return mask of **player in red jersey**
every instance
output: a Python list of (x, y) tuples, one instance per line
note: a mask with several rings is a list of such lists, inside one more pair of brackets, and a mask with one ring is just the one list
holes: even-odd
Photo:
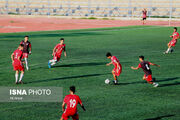
[(151, 84), (155, 87), (156, 87), (160, 84), (153, 82), (152, 76), (152, 72), (150, 68), (150, 64), (151, 65), (155, 66), (160, 67), (159, 65), (153, 63), (147, 62), (149, 61), (144, 61), (144, 56), (139, 56), (139, 60), (140, 62), (138, 66), (139, 67), (131, 67), (131, 69), (138, 70), (136, 69), (142, 68), (145, 74), (144, 73), (143, 80), (145, 80), (150, 84)]
[(117, 58), (117, 57), (110, 55), (112, 54), (108, 52), (106, 55), (107, 58), (112, 60), (111, 61), (111, 62), (105, 65), (107, 65), (108, 66), (112, 64), (115, 66), (113, 70), (112, 69), (112, 73), (114, 78), (114, 84), (117, 85), (118, 83), (117, 77), (120, 76), (120, 75), (122, 71), (122, 67), (118, 59)]
[(180, 37), (178, 31), (177, 33), (177, 29), (178, 28), (174, 27), (174, 31), (172, 35), (173, 36), (169, 36), (173, 39), (167, 44), (168, 48), (167, 51), (164, 52), (164, 54), (168, 54), (169, 52), (172, 53), (173, 51), (172, 47), (174, 47), (176, 45), (177, 41), (179, 38)]
[[(16, 83), (15, 81), (16, 84), (21, 83), (22, 85), (22, 79), (24, 75), (24, 67), (22, 63), (21, 59), (23, 55), (22, 49), (23, 51), (23, 46), (21, 43), (18, 48), (18, 49), (15, 50), (11, 55), (12, 63), (13, 67), (16, 72), (15, 73), (15, 77)], [(20, 77), (18, 82), (18, 79), (19, 71), (21, 71)]]
[(142, 21), (144, 25), (146, 22), (147, 14), (147, 10), (144, 8), (142, 11), (143, 15), (142, 16)]
[[(63, 113), (61, 119), (59, 120), (68, 120), (70, 116), (71, 117), (72, 117), (73, 120), (79, 120), (79, 116), (77, 112), (77, 105), (80, 104), (83, 110), (86, 111), (86, 110), (83, 104), (82, 103), (82, 102), (79, 96), (77, 95), (75, 95), (75, 86), (71, 86), (70, 89), (70, 94), (65, 96), (62, 106)], [(65, 110), (65, 106), (66, 104), (66, 108)]]
[(48, 66), (50, 69), (52, 65), (54, 65), (60, 60), (62, 52), (64, 51), (64, 56), (66, 57), (67, 56), (66, 53), (66, 48), (65, 50), (66, 45), (64, 43), (64, 38), (61, 38), (60, 41), (60, 43), (55, 46), (53, 50), (53, 54), (51, 55), (53, 55), (53, 59), (51, 60), (49, 60), (48, 65)]
[(26, 65), (26, 69), (29, 70), (28, 61), (28, 55), (31, 54), (32, 46), (31, 48), (31, 43), (28, 41), (29, 37), (30, 36), (26, 36), (25, 35), (24, 40), (22, 40), (20, 44), (23, 44), (24, 45), (23, 54), (23, 58), (25, 61)]

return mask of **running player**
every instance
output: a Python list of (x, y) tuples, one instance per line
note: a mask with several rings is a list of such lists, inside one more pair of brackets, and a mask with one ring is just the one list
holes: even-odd
[[(72, 117), (73, 120), (79, 120), (79, 116), (77, 112), (77, 105), (80, 104), (83, 110), (86, 111), (86, 110), (83, 104), (82, 103), (82, 102), (79, 96), (77, 95), (75, 95), (75, 86), (71, 86), (70, 89), (70, 94), (65, 96), (62, 106), (63, 113), (61, 119), (59, 120), (68, 120), (70, 116), (71, 117)], [(65, 107), (65, 103), (66, 105), (66, 110)]]
[(142, 68), (145, 74), (144, 73), (143, 80), (145, 80), (150, 84), (151, 84), (155, 87), (156, 87), (160, 84), (153, 82), (152, 77), (152, 72), (150, 68), (150, 64), (151, 65), (155, 66), (160, 67), (159, 65), (153, 63), (147, 62), (149, 61), (144, 61), (144, 56), (139, 56), (139, 60), (140, 62), (138, 66), (139, 67), (131, 67), (131, 69), (138, 70), (136, 69)]
[(174, 47), (176, 45), (177, 41), (179, 38), (180, 37), (178, 31), (177, 33), (177, 29), (178, 28), (174, 27), (174, 31), (172, 35), (173, 36), (169, 36), (173, 39), (167, 44), (168, 48), (167, 51), (164, 52), (164, 54), (168, 54), (169, 52), (172, 53), (173, 52), (173, 48), (171, 47)]
[(60, 41), (60, 43), (55, 46), (53, 50), (52, 57), (53, 55), (53, 59), (51, 60), (49, 60), (48, 65), (49, 68), (52, 68), (50, 67), (54, 65), (60, 60), (62, 52), (64, 51), (64, 55), (66, 58), (66, 51), (65, 47), (66, 45), (64, 43), (64, 38), (61, 38)]
[(25, 40), (22, 40), (20, 44), (23, 44), (24, 45), (23, 54), (23, 58), (25, 61), (27, 71), (28, 69), (29, 71), (28, 60), (28, 55), (31, 54), (31, 49), (32, 51), (31, 44), (28, 40), (29, 38), (29, 36), (25, 36), (24, 39)]
[(117, 85), (118, 83), (117, 77), (120, 76), (120, 75), (122, 71), (122, 67), (118, 59), (117, 58), (117, 57), (110, 55), (112, 54), (108, 52), (106, 55), (107, 58), (112, 60), (111, 61), (111, 62), (105, 65), (107, 65), (108, 66), (112, 64), (115, 66), (113, 70), (112, 69), (112, 74), (114, 78), (114, 84)]
[[(16, 72), (15, 73), (15, 77), (16, 83), (15, 81), (16, 84), (20, 83), (23, 84), (22, 79), (24, 75), (24, 67), (22, 63), (21, 59), (23, 55), (23, 51), (22, 53), (23, 47), (25, 45), (20, 44), (18, 48), (18, 49), (15, 50), (11, 55), (12, 63), (13, 67)], [(19, 71), (21, 71), (20, 77), (18, 82), (18, 79)]]
[(142, 14), (142, 18), (143, 26), (146, 22), (147, 14), (147, 10), (145, 8), (142, 10), (143, 16)]

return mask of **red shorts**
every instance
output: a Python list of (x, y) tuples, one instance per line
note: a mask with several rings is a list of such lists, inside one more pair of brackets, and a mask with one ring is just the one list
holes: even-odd
[(24, 58), (28, 58), (28, 53), (23, 53), (23, 55), (22, 60)]
[(171, 40), (169, 43), (170, 45), (174, 47), (175, 46), (177, 41), (175, 40)]
[(15, 71), (19, 70), (20, 71), (24, 71), (24, 65), (20, 62), (14, 61), (13, 66), (13, 67)]
[(144, 75), (144, 76), (147, 82), (148, 81), (152, 81), (152, 75)]
[(54, 55), (53, 59), (59, 61), (61, 57), (61, 55)]
[(120, 76), (120, 75), (122, 71), (121, 67), (117, 68), (117, 66), (112, 70), (114, 71), (116, 76)]
[(70, 116), (71, 117), (72, 117), (73, 120), (79, 120), (79, 116), (76, 111), (75, 114), (73, 111), (73, 113), (70, 111), (65, 111), (62, 115), (63, 120), (68, 120)]

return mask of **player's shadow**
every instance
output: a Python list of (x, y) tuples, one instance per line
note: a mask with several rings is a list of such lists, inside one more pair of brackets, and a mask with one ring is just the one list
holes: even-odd
[(123, 85), (136, 84), (144, 84), (148, 82), (142, 80), (142, 81), (133, 82), (125, 83), (119, 83), (119, 85)]
[(164, 118), (168, 118), (176, 115), (164, 115), (162, 116), (161, 116), (153, 118), (143, 119), (146, 120), (160, 120)]
[[(70, 36), (74, 37), (83, 36), (87, 36), (102, 35), (108, 35), (103, 33), (104, 32), (99, 33), (101, 32), (87, 31), (82, 32), (84, 31), (82, 31), (78, 31), (80, 32), (76, 32), (62, 33), (58, 32), (60, 33), (47, 33), (45, 32), (41, 34), (37, 34), (33, 33), (35, 34), (30, 34), (30, 37), (33, 38), (49, 37), (63, 37), (61, 36), (66, 37), (68, 36), (69, 38)], [(3, 35), (1, 36), (0, 37), (1, 38), (14, 38), (19, 39), (17, 38), (22, 38), (25, 36), (23, 35)]]
[[(126, 83), (120, 83), (120, 85), (124, 85), (135, 84), (141, 84), (148, 83), (144, 80), (143, 82), (143, 80), (141, 81), (132, 82)], [(159, 83), (160, 82), (171, 81), (179, 79), (180, 77), (172, 77), (174, 78), (169, 78), (161, 80), (160, 80), (153, 81)], [(176, 82), (174, 83), (164, 84), (160, 84), (160, 87), (171, 86), (176, 85), (180, 85), (180, 82)]]
[(92, 63), (84, 63), (70, 64), (63, 65), (53, 66), (56, 67), (77, 67), (90, 66), (95, 66), (102, 65), (106, 65), (106, 62), (102, 62), (94, 63), (90, 62)]
[(85, 78), (90, 77), (99, 76), (107, 74), (108, 74), (110, 73), (106, 73), (104, 74), (94, 74), (80, 75), (76, 76), (64, 77), (55, 78), (43, 80), (34, 81), (24, 83), (26, 84), (35, 83), (47, 82), (52, 81), (56, 81), (70, 79), (81, 78)]
[(180, 77), (171, 77), (173, 78), (168, 78), (161, 80), (156, 80), (156, 82), (161, 82), (168, 81), (172, 81), (180, 78)]
[(160, 87), (164, 87), (171, 86), (180, 85), (180, 82), (174, 82), (174, 83), (162, 84), (161, 83)]

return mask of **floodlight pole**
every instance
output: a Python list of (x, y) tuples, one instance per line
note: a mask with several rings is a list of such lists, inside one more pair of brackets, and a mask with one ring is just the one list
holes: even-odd
[(129, 19), (130, 17), (129, 11), (131, 10), (131, 2), (133, 1), (129, 0), (128, 7), (128, 15)]
[(29, 0), (26, 0), (26, 13), (28, 16), (29, 8)]
[(88, 0), (88, 17), (91, 13), (91, 10), (90, 12), (91, 8), (91, 0)]
[(150, 14), (152, 11), (152, 0), (149, 0), (149, 9), (148, 11), (149, 19), (151, 15)]
[(173, 5), (172, 0), (169, 0), (170, 3), (169, 4), (170, 8), (169, 6), (170, 13), (169, 18), (169, 26), (171, 26), (172, 14), (172, 3)]
[(6, 8), (6, 14), (10, 13), (9, 12), (8, 7), (8, 0), (6, 0), (5, 6)]
[(48, 0), (48, 17), (50, 14), (50, 0)]
[(109, 15), (108, 14), (109, 18), (111, 15), (110, 10), (111, 12), (111, 0), (108, 0), (108, 5), (109, 11), (108, 9)]

